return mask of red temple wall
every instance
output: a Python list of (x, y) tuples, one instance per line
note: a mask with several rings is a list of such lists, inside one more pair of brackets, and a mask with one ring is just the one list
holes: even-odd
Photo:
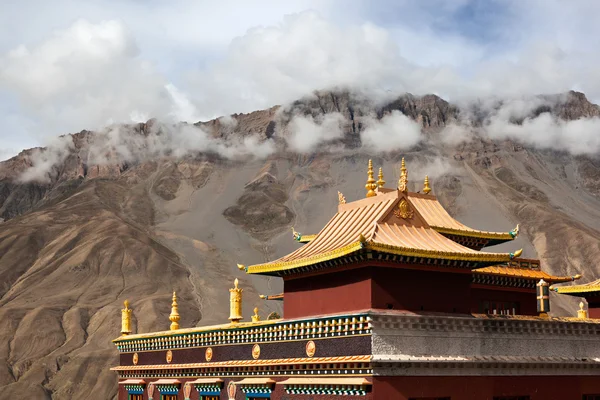
[(393, 399), (397, 400), (426, 399), (449, 397), (453, 400), (492, 400), (496, 396), (530, 396), (530, 400), (581, 400), (583, 394), (600, 394), (600, 379), (592, 376), (513, 376), (509, 377), (373, 377), (373, 398), (378, 399)]
[(537, 310), (536, 296), (535, 291), (527, 292), (512, 290), (494, 290), (491, 286), (490, 288), (478, 287), (473, 287), (471, 290), (471, 313), (481, 313), (480, 304), (485, 301), (492, 302), (518, 303), (519, 306), (516, 314), (525, 315), (538, 315)]
[(347, 312), (374, 308), (418, 311), (430, 311), (454, 313), (471, 313), (470, 291), (471, 277), (470, 273), (455, 273), (440, 271), (427, 271), (412, 269), (401, 269), (372, 266), (292, 279), (284, 279), (285, 300), (284, 305), (284, 318), (293, 318), (333, 313)]
[(290, 318), (369, 309), (371, 305), (371, 287), (370, 272), (368, 268), (361, 268), (348, 271), (343, 271), (294, 279), (284, 280), (284, 291), (285, 295), (284, 306), (284, 318)]
[(451, 313), (470, 313), (470, 292), (471, 274), (452, 273), (437, 271), (430, 271), (376, 267), (372, 273), (373, 308), (385, 309), (390, 307), (397, 310), (446, 312)]
[(599, 304), (594, 307), (590, 306), (589, 306), (588, 310), (588, 314), (589, 318), (600, 319), (600, 304)]

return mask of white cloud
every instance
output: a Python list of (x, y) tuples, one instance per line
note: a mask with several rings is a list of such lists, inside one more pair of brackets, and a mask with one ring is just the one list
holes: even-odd
[(390, 114), (386, 115), (380, 120), (371, 117), (364, 119), (365, 128), (361, 133), (361, 139), (364, 147), (380, 152), (392, 151), (400, 149), (408, 149), (414, 146), (421, 140), (421, 128), (419, 124), (395, 109)]
[(315, 151), (319, 145), (333, 140), (342, 138), (344, 133), (343, 128), (345, 121), (344, 117), (339, 113), (332, 113), (320, 116), (316, 119), (310, 116), (293, 116), (288, 125), (289, 135), (286, 140), (292, 150), (302, 153), (307, 153)]

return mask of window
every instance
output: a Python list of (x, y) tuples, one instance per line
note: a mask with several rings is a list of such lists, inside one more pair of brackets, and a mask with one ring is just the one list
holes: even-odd
[(129, 400), (143, 400), (143, 395), (141, 394), (129, 394)]
[(219, 396), (201, 396), (201, 400), (219, 400)]
[[(485, 301), (480, 303), (480, 313), (485, 314), (511, 315), (519, 314), (519, 302), (489, 301)], [(516, 399), (520, 399), (517, 395)]]
[(528, 396), (503, 396), (497, 397), (499, 396), (493, 397), (493, 400), (530, 400), (530, 396), (526, 395)]
[(583, 395), (582, 400), (600, 400), (600, 394), (585, 394), (587, 395)]
[(170, 395), (162, 395), (161, 400), (178, 400), (176, 395), (168, 394)]

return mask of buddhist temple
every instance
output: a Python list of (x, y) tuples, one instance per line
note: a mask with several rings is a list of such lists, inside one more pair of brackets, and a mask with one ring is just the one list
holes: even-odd
[[(522, 257), (522, 249), (495, 253), (488, 248), (516, 239), (520, 226), (508, 232), (487, 232), (468, 227), (451, 217), (432, 192), (430, 180), (425, 176), (422, 191), (409, 192), (409, 171), (403, 158), (397, 185), (387, 188), (381, 167), (376, 181), (371, 160), (368, 164), (364, 198), (349, 201), (338, 191), (337, 211), (318, 233), (303, 235), (292, 228), (292, 236), (299, 248), (277, 260), (255, 265), (237, 265), (244, 273), (279, 277), (283, 280), (284, 293), (269, 293), (259, 296), (265, 301), (283, 301), (283, 317), (274, 313), (263, 319), (258, 308), (253, 315), (242, 316), (243, 284), (236, 278), (230, 291), (230, 316), (223, 315), (223, 325), (181, 328), (176, 293), (172, 298), (169, 331), (132, 333), (129, 302), (122, 311), (122, 332), (114, 342), (120, 354), (120, 364), (113, 368), (119, 379), (119, 400), (301, 399), (498, 400), (600, 400), (600, 318), (600, 280), (589, 284), (567, 286), (582, 276), (554, 276), (542, 270), (539, 260)], [(583, 301), (576, 316), (553, 317), (549, 291), (584, 297), (589, 305), (589, 313)]]

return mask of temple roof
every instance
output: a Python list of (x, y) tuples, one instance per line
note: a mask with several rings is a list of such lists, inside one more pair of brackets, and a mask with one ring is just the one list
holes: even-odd
[(539, 260), (535, 260), (516, 258), (507, 263), (472, 270), (474, 274), (499, 276), (508, 277), (527, 279), (538, 281), (542, 279), (547, 282), (552, 283), (560, 283), (573, 281), (580, 278), (582, 275), (568, 276), (554, 276), (542, 271), (539, 267)]
[[(420, 196), (413, 194), (408, 195), (400, 190), (379, 191), (376, 195), (349, 203), (341, 203), (338, 207), (338, 211), (313, 240), (297, 250), (277, 260), (267, 263), (250, 266), (245, 269), (249, 273), (270, 273), (289, 270), (326, 261), (345, 256), (363, 249), (404, 256), (434, 259), (471, 261), (486, 264), (508, 262), (514, 255), (510, 253), (489, 253), (473, 250), (445, 237), (430, 226), (428, 222), (411, 200)], [(434, 206), (428, 208), (421, 205), (421, 209), (428, 209)]]
[(551, 289), (558, 293), (585, 297), (586, 294), (591, 295), (600, 293), (600, 279), (584, 284), (577, 285), (563, 286), (552, 287)]
[(416, 193), (408, 193), (409, 201), (425, 219), (430, 226), (439, 233), (451, 235), (472, 237), (486, 239), (491, 241), (487, 246), (513, 240), (518, 234), (518, 228), (509, 232), (492, 232), (473, 229), (461, 223), (455, 219), (448, 213), (435, 196)]

